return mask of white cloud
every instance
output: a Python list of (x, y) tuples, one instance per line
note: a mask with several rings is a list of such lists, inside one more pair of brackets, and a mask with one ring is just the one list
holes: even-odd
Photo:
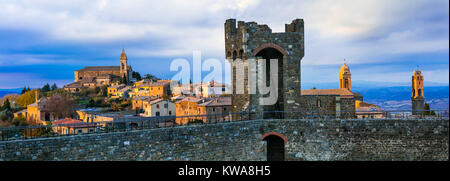
[[(268, 25), (276, 32), (284, 31), (284, 24), (289, 23), (294, 19), (302, 17), (305, 21), (305, 55), (302, 65), (318, 65), (341, 64), (344, 58), (351, 64), (379, 63), (393, 61), (384, 58), (401, 54), (440, 52), (449, 50), (448, 8), (449, 2), (445, 0), (430, 1), (426, 0), (399, 1), (381, 0), (369, 0), (361, 1), (349, 0), (335, 1), (331, 0), (301, 1), (280, 0), (275, 2), (267, 0), (198, 0), (194, 1), (176, 0), (155, 1), (137, 0), (120, 1), (116, 0), (67, 0), (63, 1), (45, 0), (18, 0), (14, 1), (0, 0), (1, 9), (0, 14), (0, 29), (11, 29), (35, 31), (50, 41), (77, 43), (96, 46), (115, 44), (130, 45), (139, 42), (137, 46), (125, 47), (128, 53), (136, 57), (153, 57), (157, 56), (174, 58), (191, 55), (193, 50), (201, 50), (203, 55), (222, 59), (224, 55), (224, 35), (223, 24), (226, 18), (235, 18), (239, 20), (252, 21)], [(20, 61), (24, 63), (50, 63), (39, 57)], [(391, 76), (405, 76), (406, 73)]]

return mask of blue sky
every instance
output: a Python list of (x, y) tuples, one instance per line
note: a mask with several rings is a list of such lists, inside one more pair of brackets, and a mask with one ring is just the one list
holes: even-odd
[(425, 85), (431, 82), (449, 84), (449, 0), (412, 0), (404, 1), (376, 0), (354, 1), (310, 0), (289, 1), (245, 0), (199, 0), (193, 1), (175, 0), (155, 1), (133, 0), (121, 1), (115, 0), (67, 0), (63, 1), (45, 0), (0, 0), (0, 73), (0, 88), (16, 88), (25, 86), (40, 87), (46, 83), (56, 83), (60, 86), (73, 81), (73, 71), (89, 65), (118, 65), (121, 49), (125, 48), (132, 68), (142, 74), (150, 73), (163, 78), (171, 78), (176, 72), (169, 72), (170, 61), (176, 58), (192, 59), (192, 51), (200, 50), (204, 59), (209, 58), (224, 59), (224, 36), (223, 23), (229, 18), (246, 21), (253, 21), (270, 26), (274, 32), (284, 32), (284, 25), (297, 18), (303, 18), (305, 22), (305, 56), (302, 61), (302, 81), (311, 83), (336, 82), (339, 69), (345, 59), (352, 72), (352, 80), (359, 81), (390, 82), (408, 83), (413, 70), (419, 65), (425, 77)]

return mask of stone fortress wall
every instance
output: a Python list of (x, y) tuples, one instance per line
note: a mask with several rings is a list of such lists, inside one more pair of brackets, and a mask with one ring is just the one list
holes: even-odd
[(411, 160), (448, 160), (449, 152), (449, 140), (448, 119), (436, 120), (400, 120), (396, 119), (386, 120), (370, 120), (310, 119), (300, 120), (292, 119), (274, 120), (261, 120), (245, 121), (213, 124), (144, 130), (58, 137), (27, 140), (5, 141), (0, 142), (0, 160), (4, 161), (15, 160), (221, 160), (225, 161), (232, 160), (252, 161), (267, 160), (266, 153), (269, 142), (263, 140), (263, 135), (274, 133), (284, 139), (285, 160)]

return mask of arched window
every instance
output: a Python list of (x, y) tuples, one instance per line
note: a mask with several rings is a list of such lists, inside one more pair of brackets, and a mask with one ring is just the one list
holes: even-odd
[(239, 51), (239, 58), (242, 59), (243, 59), (243, 50), (241, 48)]

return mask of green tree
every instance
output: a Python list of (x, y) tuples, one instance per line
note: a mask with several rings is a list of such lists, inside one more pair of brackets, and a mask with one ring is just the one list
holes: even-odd
[(144, 79), (155, 81), (160, 80), (160, 79), (150, 74), (145, 74)]
[(8, 111), (9, 110), (10, 112), (11, 108), (11, 105), (9, 99), (6, 99), (3, 104), (1, 108), (1, 110), (7, 110)]
[(51, 86), (51, 90), (54, 91), (58, 89), (57, 85), (55, 83)]
[(424, 110), (424, 115), (435, 115), (435, 112), (434, 111), (430, 111), (430, 105), (427, 103), (425, 103)]
[(24, 88), (21, 92), (21, 94), (23, 94), (27, 92), (28, 91), (29, 91), (25, 86)]
[(142, 80), (142, 78), (140, 74), (141, 73), (135, 72), (133, 70), (132, 75), (132, 77), (136, 79), (138, 81)]
[(127, 86), (128, 82), (126, 78), (126, 76), (124, 76), (121, 83), (124, 84), (126, 84)]
[(44, 93), (45, 93), (51, 90), (50, 87), (50, 86), (47, 82), (47, 84), (43, 86), (41, 90), (43, 94)]
[(21, 115), (15, 118), (13, 118), (12, 124), (15, 126), (27, 126), (28, 124), (26, 120), (26, 118)]
[(28, 91), (18, 97), (16, 100), (17, 105), (21, 106), (22, 107), (26, 107), (30, 104), (34, 103), (35, 101), (35, 94), (36, 90), (30, 90), (32, 91)]

